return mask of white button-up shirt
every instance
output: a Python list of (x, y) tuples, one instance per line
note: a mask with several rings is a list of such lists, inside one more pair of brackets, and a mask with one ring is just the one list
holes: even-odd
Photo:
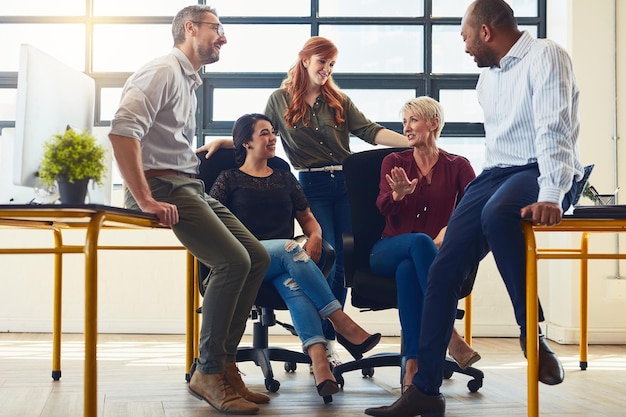
[(141, 140), (143, 169), (172, 169), (193, 174), (197, 173), (199, 161), (192, 146), (196, 127), (195, 118), (197, 103), (195, 91), (203, 82), (184, 53), (179, 48), (173, 48), (170, 54), (156, 59), (143, 66), (127, 80), (124, 87), (120, 106), (113, 119), (111, 133)]

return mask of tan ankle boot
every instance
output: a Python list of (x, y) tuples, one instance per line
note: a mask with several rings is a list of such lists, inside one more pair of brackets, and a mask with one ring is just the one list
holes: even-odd
[(226, 380), (223, 374), (203, 374), (196, 370), (193, 374), (188, 386), (189, 392), (197, 398), (205, 401), (219, 412), (235, 414), (255, 414), (259, 411), (259, 407), (255, 404), (246, 400), (236, 393), (232, 387)]
[(270, 402), (270, 397), (262, 393), (253, 392), (248, 389), (241, 377), (241, 374), (237, 367), (235, 362), (226, 362), (225, 369), (225, 379), (233, 388), (237, 394), (238, 394), (246, 400), (258, 404), (264, 404)]

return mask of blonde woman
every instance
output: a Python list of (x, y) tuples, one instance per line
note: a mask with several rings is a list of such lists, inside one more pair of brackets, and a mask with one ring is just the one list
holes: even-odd
[[(448, 221), (458, 200), (463, 196), (465, 187), (476, 176), (467, 158), (451, 154), (438, 147), (437, 141), (444, 125), (443, 109), (436, 100), (424, 96), (407, 101), (401, 110), (404, 133), (411, 149), (390, 154), (384, 158), (381, 167), (381, 175), (377, 205), (386, 222), (381, 238), (372, 249), (370, 265), (373, 272), (380, 275), (395, 276), (398, 293), (398, 308), (402, 328), (404, 349), (406, 361), (403, 389), (410, 386), (419, 364), (416, 359), (422, 320), (422, 311), (428, 270), (443, 240)], [(461, 368), (466, 368), (480, 359), (480, 355), (470, 347), (454, 329), (449, 346), (450, 354)]]

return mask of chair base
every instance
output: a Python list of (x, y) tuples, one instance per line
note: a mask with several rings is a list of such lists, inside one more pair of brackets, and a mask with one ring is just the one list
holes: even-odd
[[(378, 353), (361, 359), (348, 362), (334, 367), (333, 373), (339, 385), (343, 388), (344, 382), (343, 373), (360, 369), (364, 377), (372, 377), (374, 374), (374, 368), (379, 367), (397, 366), (401, 368), (401, 376), (400, 381), (401, 385), (404, 374), (404, 357), (399, 353)], [(484, 373), (473, 367), (469, 367), (465, 369), (460, 368), (456, 362), (450, 358), (446, 358), (443, 364), (443, 372), (445, 380), (451, 378), (454, 373), (463, 374), (473, 378), (466, 384), (470, 392), (477, 392), (483, 385)]]
[(403, 356), (398, 353), (378, 353), (365, 357), (361, 359), (348, 362), (338, 365), (333, 368), (333, 374), (338, 384), (343, 387), (345, 382), (342, 374), (348, 372), (360, 369), (364, 377), (372, 377), (374, 373), (374, 367), (380, 367), (397, 366), (404, 370)]
[(305, 354), (277, 347), (256, 347), (240, 347), (237, 352), (236, 362), (240, 362), (251, 361), (261, 368), (264, 377), (264, 381), (266, 389), (271, 392), (277, 392), (280, 387), (280, 382), (274, 378), (272, 367), (270, 362), (275, 361), (284, 362), (284, 371), (291, 372), (295, 371), (298, 363), (307, 364), (311, 363), (310, 358)]
[(467, 383), (467, 387), (470, 392), (477, 392), (483, 385), (484, 373), (480, 370), (471, 366), (464, 369), (460, 368), (458, 364), (452, 358), (446, 357), (443, 367), (443, 374), (445, 379), (451, 378), (454, 373), (462, 374), (473, 378)]
[(277, 361), (284, 362), (284, 371), (291, 372), (295, 371), (298, 363), (307, 364), (311, 364), (311, 360), (309, 356), (301, 352), (292, 351), (284, 348), (268, 346), (268, 320), (273, 323), (276, 320), (273, 317), (273, 310), (265, 309), (262, 316), (259, 316), (257, 320), (253, 325), (253, 342), (251, 347), (239, 347), (237, 352), (236, 361), (239, 362), (251, 361), (261, 368), (264, 377), (264, 381), (266, 389), (271, 392), (277, 392), (280, 387), (280, 382), (274, 378), (271, 361)]
[[(266, 389), (270, 392), (277, 392), (280, 387), (280, 382), (274, 378), (271, 361), (275, 361), (284, 362), (284, 368), (286, 372), (295, 372), (298, 363), (310, 365), (311, 361), (309, 356), (301, 352), (292, 351), (284, 348), (268, 346), (268, 325), (261, 323), (265, 321), (257, 317), (257, 321), (253, 323), (253, 338), (252, 346), (248, 347), (239, 347), (237, 351), (236, 362), (242, 362), (251, 361), (261, 368), (264, 378), (264, 382)], [(189, 382), (196, 368), (197, 357), (193, 362), (190, 370), (185, 376), (186, 381)], [(264, 309), (264, 315), (273, 317), (273, 311), (269, 309)], [(332, 401), (332, 396), (327, 396), (331, 399), (324, 398), (325, 402)]]

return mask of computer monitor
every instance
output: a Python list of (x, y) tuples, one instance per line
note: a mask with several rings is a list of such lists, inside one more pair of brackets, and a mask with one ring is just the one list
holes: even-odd
[[(44, 150), (44, 142), (48, 141), (54, 134), (62, 133), (68, 125), (78, 131), (88, 130), (93, 133), (95, 97), (95, 82), (92, 78), (80, 71), (70, 67), (47, 54), (30, 45), (22, 44), (20, 54), (20, 63), (18, 73), (15, 133), (13, 148), (13, 183), (18, 186), (38, 188), (37, 174)], [(111, 182), (105, 180), (103, 186), (90, 186), (89, 202), (106, 204), (110, 204)], [(109, 179), (111, 175), (110, 169), (106, 174)]]
[(58, 196), (46, 194), (42, 196), (38, 196), (36, 191), (31, 187), (26, 187), (14, 184), (12, 173), (13, 168), (14, 152), (13, 148), (14, 144), (15, 128), (3, 128), (0, 133), (0, 172), (4, 173), (0, 177), (0, 204), (23, 204), (33, 202), (48, 203), (52, 203)]

